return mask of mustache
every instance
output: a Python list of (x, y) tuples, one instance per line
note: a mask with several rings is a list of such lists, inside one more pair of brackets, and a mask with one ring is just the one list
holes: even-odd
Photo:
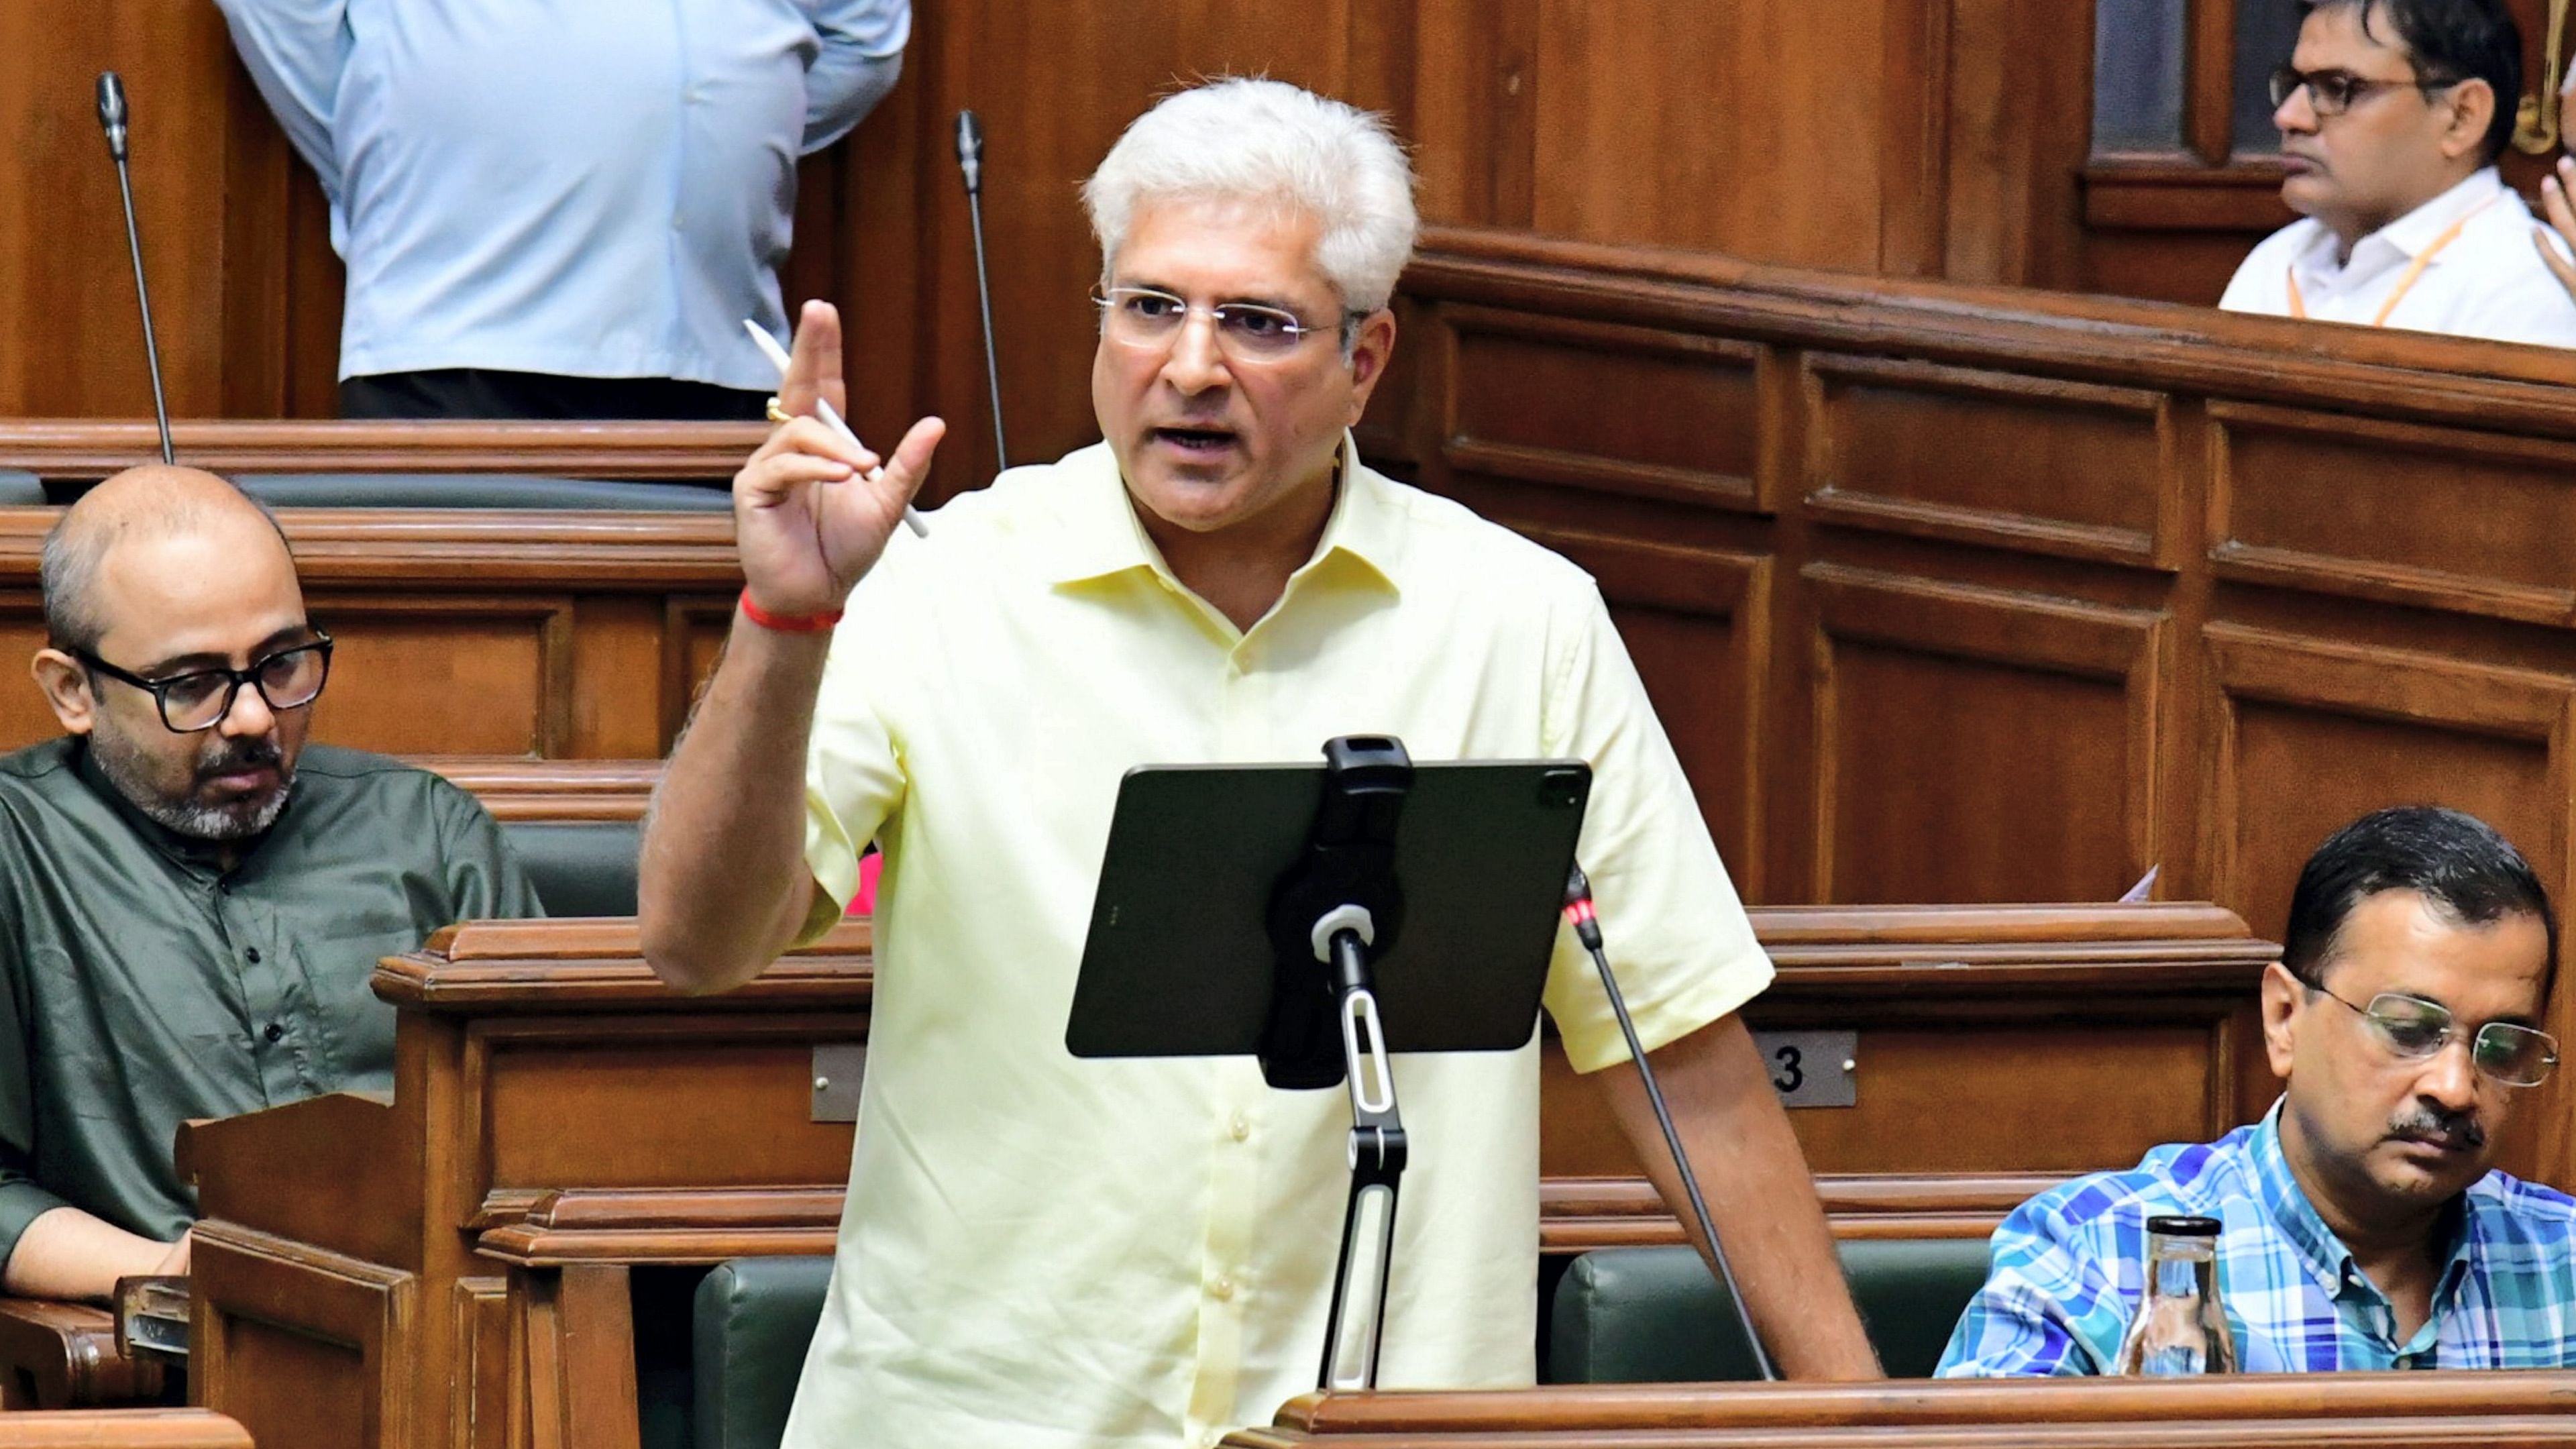
[(2483, 1148), (2488, 1140), (2486, 1130), (2472, 1113), (2441, 1111), (2419, 1102), (2393, 1117), (2389, 1125), (2389, 1135), (2393, 1137), (2440, 1142), (2473, 1150)]
[(261, 767), (283, 767), (282, 747), (274, 738), (262, 736), (211, 742), (198, 761), (196, 773), (199, 780)]

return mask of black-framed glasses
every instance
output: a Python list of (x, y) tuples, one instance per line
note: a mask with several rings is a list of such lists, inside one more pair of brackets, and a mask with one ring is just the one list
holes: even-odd
[(316, 628), (314, 641), (264, 655), (246, 669), (219, 668), (186, 672), (158, 679), (146, 678), (113, 665), (85, 650), (70, 650), (88, 669), (153, 695), (166, 728), (175, 733), (194, 733), (213, 728), (230, 714), (242, 686), (254, 687), (272, 712), (308, 706), (321, 693), (328, 676), (334, 640), (325, 632)]
[(1104, 333), (1113, 341), (1140, 348), (1167, 346), (1177, 338), (1192, 313), (1203, 311), (1211, 316), (1219, 348), (1237, 361), (1277, 361), (1295, 352), (1308, 336), (1340, 331), (1346, 336), (1363, 314), (1349, 314), (1335, 327), (1309, 323), (1293, 312), (1263, 304), (1235, 302), (1201, 306), (1155, 288), (1113, 287), (1095, 291), (1092, 299), (1101, 312)]
[(2459, 84), (2458, 80), (2366, 78), (2339, 67), (2305, 73), (2286, 63), (2276, 68), (2269, 77), (2269, 96), (2276, 111), (2296, 91), (2306, 88), (2314, 114), (2321, 119), (2330, 119), (2344, 114), (2357, 102), (2380, 90), (2414, 88), (2429, 94)]
[[(2327, 996), (2364, 1017), (2393, 1054), (2406, 1059), (2425, 1059), (2444, 1049), (2453, 1038), (2457, 1026), (2453, 1014), (2440, 1004), (2395, 991), (2376, 994), (2367, 1006), (2357, 1006), (2321, 986), (2308, 986), (2309, 991)], [(2470, 1045), (2470, 1057), (2479, 1070), (2499, 1082), (2520, 1087), (2537, 1086), (2550, 1076), (2558, 1061), (2557, 1041), (2548, 1032), (2504, 1022), (2489, 1022), (2480, 1027)]]

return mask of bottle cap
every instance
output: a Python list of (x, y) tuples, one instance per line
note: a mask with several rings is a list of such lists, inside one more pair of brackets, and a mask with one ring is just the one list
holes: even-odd
[(2213, 1217), (2190, 1215), (2160, 1215), (2147, 1218), (2146, 1229), (2151, 1234), (2165, 1236), (2196, 1237), (2216, 1237), (2221, 1231), (2221, 1222)]

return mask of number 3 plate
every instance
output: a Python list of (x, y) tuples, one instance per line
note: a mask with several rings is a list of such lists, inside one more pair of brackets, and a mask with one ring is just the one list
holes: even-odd
[(1753, 1032), (1753, 1038), (1785, 1108), (1853, 1107), (1856, 1103), (1857, 1059), (1857, 1033), (1852, 1031), (1800, 1031), (1792, 1032)]

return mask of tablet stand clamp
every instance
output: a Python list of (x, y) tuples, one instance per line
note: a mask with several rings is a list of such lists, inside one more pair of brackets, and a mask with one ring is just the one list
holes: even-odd
[(1346, 1082), (1354, 1118), (1347, 1143), (1351, 1182), (1319, 1376), (1326, 1391), (1374, 1388), (1384, 1323), (1398, 1193), (1408, 1151), (1374, 988), (1372, 957), (1392, 949), (1404, 915), (1394, 870), (1395, 835), (1414, 770), (1402, 743), (1390, 737), (1343, 737), (1328, 741), (1321, 799), (1306, 850), (1274, 894), (1269, 923), (1276, 959), (1273, 1002), (1259, 1057), (1266, 1078), (1274, 1087), (1319, 1089)]

